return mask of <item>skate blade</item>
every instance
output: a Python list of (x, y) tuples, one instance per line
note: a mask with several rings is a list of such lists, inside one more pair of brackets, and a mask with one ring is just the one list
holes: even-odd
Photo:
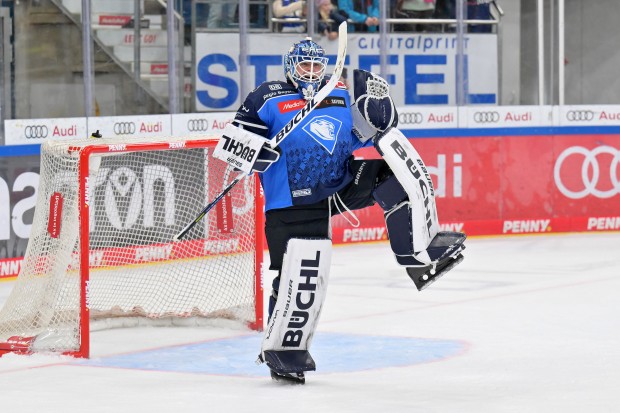
[(407, 272), (410, 277), (413, 281), (418, 291), (422, 291), (427, 288), (432, 284), (442, 277), (457, 265), (463, 261), (464, 257), (463, 255), (458, 255), (456, 258), (449, 261), (442, 268), (438, 269), (437, 273), (432, 275), (427, 273), (420, 274), (412, 268), (407, 268)]
[(283, 384), (296, 385), (301, 385), (305, 384), (305, 376), (302, 371), (302, 373), (280, 374), (272, 370), (271, 373), (271, 377), (273, 381), (278, 382)]

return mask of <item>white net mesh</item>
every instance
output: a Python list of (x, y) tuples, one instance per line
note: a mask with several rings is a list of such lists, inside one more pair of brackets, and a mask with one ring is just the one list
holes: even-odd
[[(236, 175), (222, 162), (209, 156), (214, 142), (207, 148), (120, 152), (91, 157), (87, 201), (89, 213), (89, 280), (85, 299), (92, 319), (117, 317), (174, 318), (225, 318), (251, 324), (256, 322), (255, 277), (256, 257), (255, 179), (245, 179), (179, 242), (172, 241), (174, 236), (202, 210)], [(31, 350), (78, 351), (80, 344), (80, 258), (78, 183), (79, 151), (69, 152), (68, 147), (83, 147), (92, 143), (122, 146), (123, 140), (91, 140), (47, 143), (41, 147), (41, 172), (35, 216), (26, 255), (15, 287), (0, 314), (0, 343), (27, 341)], [(170, 147), (186, 139), (169, 138)]]

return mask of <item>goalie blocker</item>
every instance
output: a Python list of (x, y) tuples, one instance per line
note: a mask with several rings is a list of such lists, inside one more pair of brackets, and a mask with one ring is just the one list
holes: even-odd
[(213, 153), (213, 157), (224, 161), (242, 172), (249, 174), (256, 172), (265, 172), (271, 165), (279, 159), (280, 154), (278, 150), (269, 146), (269, 140), (261, 136), (229, 123), (224, 130)]

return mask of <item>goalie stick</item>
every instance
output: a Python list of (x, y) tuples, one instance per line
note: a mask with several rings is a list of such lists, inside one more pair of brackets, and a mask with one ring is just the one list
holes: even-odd
[[(340, 79), (344, 67), (347, 48), (347, 22), (342, 22), (339, 27), (338, 48), (337, 58), (334, 70), (329, 80), (303, 108), (269, 141), (269, 146), (273, 148), (277, 147), (281, 142), (289, 136), (292, 132), (317, 106), (317, 105), (331, 93)], [(173, 239), (177, 241), (184, 237), (231, 189), (248, 174), (242, 172), (221, 192), (199, 213), (197, 217), (183, 228)]]

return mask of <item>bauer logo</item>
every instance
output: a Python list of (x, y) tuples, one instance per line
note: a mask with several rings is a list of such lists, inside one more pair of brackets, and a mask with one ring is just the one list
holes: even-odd
[(50, 206), (48, 218), (48, 232), (52, 238), (58, 238), (60, 234), (61, 226), (61, 222), (63, 203), (63, 196), (58, 192), (54, 192), (50, 198)]

